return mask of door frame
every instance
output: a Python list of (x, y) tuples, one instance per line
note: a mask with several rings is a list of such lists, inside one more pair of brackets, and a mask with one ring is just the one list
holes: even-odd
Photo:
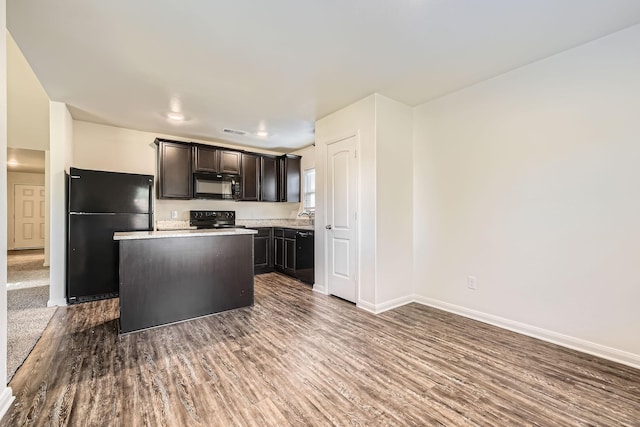
[(356, 130), (329, 138), (323, 141), (324, 147), (323, 163), (324, 171), (323, 195), (324, 201), (324, 222), (323, 226), (324, 242), (324, 246), (323, 250), (324, 256), (324, 263), (323, 268), (326, 294), (330, 295), (329, 276), (329, 258), (328, 231), (325, 227), (328, 220), (328, 184), (329, 180), (328, 173), (328, 157), (329, 146), (350, 138), (355, 138), (355, 144), (356, 156), (355, 160), (356, 168), (355, 174), (356, 184), (356, 203), (355, 240), (356, 264), (355, 268), (356, 306), (360, 304), (361, 298), (360, 294), (361, 260), (360, 246), (361, 226), (361, 217), (360, 213), (361, 201), (361, 190), (360, 181), (361, 159), (360, 151), (361, 140), (360, 131)]

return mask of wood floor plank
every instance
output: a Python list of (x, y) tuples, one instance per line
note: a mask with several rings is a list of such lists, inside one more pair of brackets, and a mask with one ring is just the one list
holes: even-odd
[(255, 306), (122, 336), (117, 335), (118, 300), (87, 303), (58, 309), (40, 341), (10, 383), (17, 397), (0, 426), (286, 426), (457, 425), (461, 426), (544, 425), (640, 426), (640, 371), (415, 303), (375, 316), (344, 301), (312, 292), (309, 287), (277, 273), (255, 276)]

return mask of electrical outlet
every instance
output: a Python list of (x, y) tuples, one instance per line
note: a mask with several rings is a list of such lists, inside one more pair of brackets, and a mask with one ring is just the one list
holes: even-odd
[(177, 219), (178, 217), (178, 211), (171, 211), (171, 219)]
[(477, 286), (477, 280), (475, 276), (468, 276), (467, 279), (467, 285), (469, 289), (476, 290)]

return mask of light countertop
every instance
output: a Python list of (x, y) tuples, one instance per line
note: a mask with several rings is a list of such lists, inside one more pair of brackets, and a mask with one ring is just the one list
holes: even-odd
[[(302, 230), (313, 231), (314, 227), (308, 219), (237, 219), (235, 224), (249, 228), (275, 227), (288, 228)], [(189, 227), (189, 220), (159, 220), (155, 222), (157, 231), (170, 231), (196, 229), (196, 227)]]
[(226, 229), (222, 229), (176, 230), (154, 231), (119, 232), (115, 232), (113, 239), (117, 241), (122, 240), (153, 239), (161, 238), (192, 237), (209, 237), (222, 236), (245, 235), (257, 234), (257, 231), (247, 228), (230, 228)]
[(313, 231), (315, 227), (307, 220), (285, 219), (263, 219), (259, 220), (236, 220), (236, 225), (242, 225), (249, 228), (274, 227), (286, 228), (302, 230)]

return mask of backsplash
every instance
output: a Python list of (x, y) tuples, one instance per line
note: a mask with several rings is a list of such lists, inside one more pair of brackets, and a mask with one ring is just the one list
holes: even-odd
[[(189, 220), (189, 210), (232, 210), (236, 212), (236, 219), (296, 219), (301, 205), (300, 203), (285, 203), (255, 202), (239, 202), (227, 200), (199, 200), (155, 200), (155, 219), (160, 221), (171, 220)], [(172, 211), (177, 211), (177, 218), (171, 218)]]

